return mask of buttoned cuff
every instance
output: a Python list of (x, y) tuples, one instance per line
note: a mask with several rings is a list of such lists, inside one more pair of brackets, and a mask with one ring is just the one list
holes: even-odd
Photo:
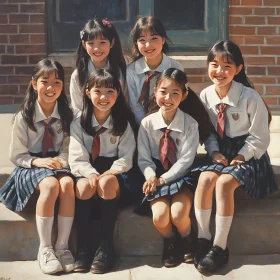
[(112, 166), (111, 166), (110, 170), (116, 170), (123, 173), (123, 172), (127, 172), (130, 168), (129, 169), (124, 159), (119, 159), (115, 161), (114, 161)]
[(88, 178), (91, 174), (95, 174), (100, 175), (95, 168), (88, 168), (87, 170), (83, 171), (83, 174), (81, 174), (82, 176)]
[(254, 157), (254, 150), (249, 146), (244, 145), (240, 151), (237, 153), (244, 156), (245, 160), (245, 161), (249, 161), (250, 159)]
[(147, 167), (144, 171), (144, 175), (146, 180), (150, 179), (152, 176), (156, 176), (156, 174), (154, 170), (150, 167)]

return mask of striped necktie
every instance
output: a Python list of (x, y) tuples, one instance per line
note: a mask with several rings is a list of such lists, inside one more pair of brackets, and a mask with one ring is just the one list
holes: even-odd
[(52, 118), (49, 122), (49, 123), (44, 122), (46, 121), (41, 121), (41, 122), (45, 127), (44, 135), (42, 141), (42, 154), (44, 158), (46, 156), (49, 149), (52, 148), (54, 152), (55, 151), (55, 147), (56, 137), (54, 130), (51, 126), (53, 123), (57, 121), (57, 119), (56, 118)]

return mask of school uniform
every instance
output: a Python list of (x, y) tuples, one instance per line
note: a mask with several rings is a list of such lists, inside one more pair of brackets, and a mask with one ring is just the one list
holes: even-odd
[[(63, 132), (62, 125), (62, 121), (58, 112), (58, 105), (57, 102), (51, 115), (47, 118), (37, 100), (35, 106), (34, 125), (37, 131), (37, 133), (29, 128), (23, 118), (21, 112), (16, 115), (13, 127), (9, 156), (11, 161), (17, 166), (11, 174), (5, 184), (0, 190), (0, 200), (5, 206), (14, 211), (22, 211), (26, 205), (40, 181), (49, 176), (56, 176), (60, 173), (72, 174), (68, 168), (68, 157), (69, 137)], [(56, 170), (51, 170), (47, 168), (43, 168), (33, 167), (31, 163), (33, 159), (45, 157), (57, 157), (61, 160), (64, 169)], [(53, 118), (57, 120), (50, 125), (55, 135), (54, 149), (50, 148), (45, 156), (42, 155), (42, 145), (45, 129), (45, 125), (41, 122), (49, 123)]]
[[(165, 180), (166, 184), (157, 188), (155, 192), (147, 197), (147, 201), (152, 201), (160, 197), (177, 193), (185, 183), (194, 191), (195, 186), (192, 178), (187, 175), (187, 173), (191, 167), (195, 157), (199, 143), (198, 123), (190, 116), (182, 111), (178, 108), (173, 121), (168, 126), (165, 122), (160, 108), (158, 112), (151, 114), (144, 118), (141, 123), (138, 135), (138, 165), (146, 180), (153, 176), (161, 177)], [(159, 144), (165, 129), (171, 130), (170, 136), (176, 145), (176, 157), (177, 161), (167, 170), (165, 170), (160, 160), (159, 151)]]
[(216, 164), (210, 163), (199, 168), (196, 170), (203, 171), (217, 171), (224, 174), (230, 174), (238, 180), (247, 194), (254, 198), (262, 198), (272, 193), (278, 189), (268, 155), (266, 151), (269, 145), (270, 140), (270, 136), (268, 120), (268, 113), (264, 102), (259, 94), (256, 90), (249, 88), (238, 82), (232, 81), (232, 84), (226, 96), (221, 100), (216, 92), (214, 85), (209, 86), (201, 92), (200, 98), (209, 114), (212, 124), (217, 132), (218, 105), (221, 103), (228, 104), (225, 113), (226, 118), (225, 123), (225, 133), (222, 139), (217, 133), (212, 134), (205, 142), (205, 147), (209, 157), (213, 151), (217, 151), (224, 155), (230, 163), (233, 158), (239, 154), (244, 156), (245, 162), (236, 166), (225, 166), (221, 164)]
[[(180, 70), (184, 70), (181, 64), (167, 56), (163, 52), (163, 56), (161, 64), (156, 68), (158, 69), (151, 70), (147, 64), (144, 57), (143, 57), (132, 63), (127, 67), (127, 82), (129, 97), (129, 102), (136, 119), (137, 123), (140, 124), (141, 120), (144, 118), (145, 114), (143, 106), (143, 102), (138, 102), (142, 89), (144, 83), (146, 79), (145, 72), (162, 72), (169, 68), (176, 68)], [(152, 98), (157, 77), (157, 75), (150, 80), (150, 84), (149, 97)]]
[[(76, 115), (83, 109), (83, 93), (79, 83), (78, 71), (79, 70), (75, 69), (71, 76), (70, 83), (70, 91), (71, 103), (73, 110)], [(88, 76), (96, 69), (91, 60), (89, 60), (88, 65)], [(120, 81), (123, 88), (124, 82), (122, 73), (120, 70)], [(105, 67), (106, 70), (110, 69), (110, 65), (108, 61)]]
[[(120, 136), (113, 136), (112, 131), (113, 127), (111, 114), (102, 126), (108, 130), (99, 135), (100, 141), (100, 151), (98, 157), (92, 161), (91, 154), (92, 151), (93, 137), (86, 133), (81, 126), (81, 116), (77, 117), (72, 123), (70, 128), (69, 163), (72, 174), (79, 178), (87, 177), (91, 174), (96, 174), (98, 175), (110, 169), (122, 172), (121, 174), (116, 175), (120, 186), (121, 195), (131, 195), (133, 199), (141, 189), (136, 171), (133, 167), (133, 158), (136, 146), (134, 135), (129, 122), (124, 133)], [(92, 125), (97, 132), (101, 127), (98, 123), (94, 115), (92, 117)]]

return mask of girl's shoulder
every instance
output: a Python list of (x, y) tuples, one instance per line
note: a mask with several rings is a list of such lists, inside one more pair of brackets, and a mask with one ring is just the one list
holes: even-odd
[(133, 62), (131, 62), (131, 63), (127, 65), (127, 69), (125, 70), (127, 70), (127, 74), (135, 73), (136, 71), (136, 67), (135, 69), (136, 65), (136, 64), (138, 60), (137, 60)]
[(71, 128), (76, 127), (81, 127), (81, 112), (79, 112), (74, 116), (73, 120), (70, 125)]

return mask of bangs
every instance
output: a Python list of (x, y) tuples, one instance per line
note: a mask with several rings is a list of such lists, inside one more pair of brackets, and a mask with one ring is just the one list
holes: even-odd
[(55, 73), (55, 77), (60, 80), (63, 81), (64, 81), (64, 72), (62, 68), (59, 68), (57, 67), (53, 64), (49, 65), (46, 65), (43, 67), (37, 72), (33, 76), (34, 79), (36, 80), (40, 77), (47, 75), (47, 76), (52, 73)]
[(98, 25), (97, 25), (90, 29), (90, 32), (87, 32), (88, 34), (87, 40), (86, 41), (90, 40), (99, 39), (103, 40), (101, 39), (109, 40), (111, 42), (113, 39), (113, 37), (109, 29), (107, 28), (102, 28), (102, 26)]
[(88, 89), (90, 89), (94, 87), (101, 88), (111, 88), (115, 90), (119, 91), (119, 87), (117, 83), (115, 78), (111, 76), (108, 77), (104, 76), (99, 76), (97, 75), (93, 78), (95, 79), (91, 79), (88, 84)]
[(145, 26), (139, 27), (138, 32), (134, 35), (136, 35), (136, 40), (138, 40), (140, 38), (141, 34), (142, 33), (147, 34), (145, 33), (150, 33), (152, 35), (159, 35), (161, 36), (152, 25), (151, 22), (149, 25)]
[(213, 51), (210, 53), (209, 54), (207, 60), (208, 64), (209, 62), (213, 62), (215, 59), (219, 61), (219, 60), (224, 62), (225, 63), (231, 64), (235, 64), (234, 61), (232, 54), (225, 50), (223, 50), (218, 51)]

